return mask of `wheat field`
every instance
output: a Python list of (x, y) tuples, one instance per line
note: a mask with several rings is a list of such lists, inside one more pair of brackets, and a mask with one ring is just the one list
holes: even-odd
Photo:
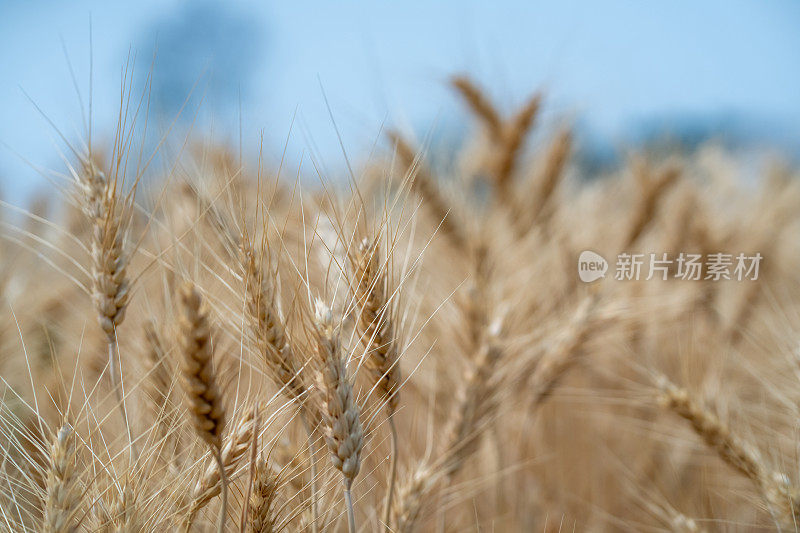
[[(539, 116), (548, 99), (537, 93), (524, 102), (495, 102), (469, 77), (457, 76), (450, 83), (473, 125), (463, 146), (451, 154), (431, 154), (424, 133), (385, 128), (373, 154), (355, 154), (351, 173), (300, 180), (297, 169), (241, 157), (234, 148), (191, 136), (157, 170), (136, 142), (135, 110), (125, 106), (114, 138), (70, 142), (55, 180), (58, 192), (25, 209), (0, 203), (0, 529), (14, 532), (143, 531), (433, 531), (794, 531), (800, 529), (800, 337), (800, 243), (797, 239), (800, 190), (795, 170), (776, 162), (758, 170), (758, 180), (746, 180), (735, 155), (711, 143), (691, 153), (630, 152), (614, 171), (591, 173), (575, 162), (575, 139), (567, 121), (545, 123)], [(616, 279), (617, 257), (623, 254), (761, 255), (757, 279), (717, 279), (706, 265), (695, 279), (680, 279), (674, 263), (651, 278)], [(609, 260), (606, 276), (587, 284), (578, 277), (578, 256), (587, 249)]]

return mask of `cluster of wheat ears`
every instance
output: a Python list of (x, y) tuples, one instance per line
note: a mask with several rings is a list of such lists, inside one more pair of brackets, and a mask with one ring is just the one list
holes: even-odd
[[(800, 407), (800, 248), (797, 240), (800, 185), (785, 166), (765, 166), (756, 183), (747, 182), (737, 159), (711, 144), (690, 154), (630, 153), (616, 170), (594, 175), (575, 163), (572, 131), (562, 122), (541, 123), (539, 94), (514, 111), (500, 108), (467, 76), (450, 80), (476, 125), (462, 151), (436, 158), (408, 132), (382, 131), (376, 152), (342, 179), (308, 181), (260, 158), (250, 166), (228, 147), (189, 140), (155, 173), (146, 152), (135, 143), (136, 113), (121, 113), (116, 136), (102, 150), (89, 144), (64, 156), (63, 203), (40, 201), (23, 210), (4, 202), (0, 248), (0, 529), (11, 531), (349, 531), (699, 531), (800, 529), (800, 486), (797, 433)], [(761, 253), (758, 280), (613, 280), (613, 258), (622, 252)], [(612, 271), (603, 279), (583, 284), (577, 276), (577, 255), (588, 248), (610, 259)], [(144, 107), (124, 97), (124, 110)]]

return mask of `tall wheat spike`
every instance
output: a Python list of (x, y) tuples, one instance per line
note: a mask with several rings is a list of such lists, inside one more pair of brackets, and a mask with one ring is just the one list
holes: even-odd
[(393, 417), (398, 405), (401, 376), (398, 360), (399, 341), (388, 295), (389, 288), (385, 267), (379, 260), (377, 242), (371, 242), (366, 238), (359, 243), (353, 258), (354, 268), (355, 298), (359, 311), (357, 323), (358, 332), (367, 349), (365, 366), (369, 371), (382, 400), (387, 406), (387, 415), (391, 430), (392, 456), (383, 521), (388, 532), (398, 459), (398, 436), (395, 421)]
[(42, 530), (46, 533), (72, 533), (78, 531), (76, 516), (81, 498), (81, 489), (78, 483), (78, 476), (76, 472), (76, 454), (73, 429), (67, 425), (63, 425), (59, 430), (50, 449), (49, 466), (47, 473), (44, 519)]
[(257, 462), (254, 482), (249, 509), (250, 531), (254, 533), (273, 533), (277, 531), (276, 501), (279, 487), (279, 481), (266, 461), (262, 459)]
[(355, 533), (356, 529), (354, 510), (351, 495), (352, 484), (359, 472), (361, 464), (361, 452), (364, 442), (364, 436), (360, 420), (360, 411), (354, 395), (352, 379), (348, 372), (346, 358), (343, 353), (336, 326), (330, 308), (318, 299), (315, 304), (315, 321), (318, 357), (322, 376), (322, 387), (325, 403), (325, 410), (323, 418), (326, 429), (325, 439), (329, 450), (332, 464), (342, 475), (350, 532)]
[[(192, 283), (186, 283), (182, 288), (179, 295), (181, 310), (179, 325), (182, 354), (182, 377), (188, 409), (197, 434), (209, 447), (216, 461), (222, 484), (222, 507), (219, 518), (218, 527), (219, 533), (224, 532), (227, 509), (227, 474), (222, 455), (222, 435), (225, 425), (225, 411), (215, 374), (211, 336), (211, 329), (206, 312), (202, 305), (202, 295)], [(191, 525), (193, 514), (191, 512), (186, 522), (187, 531)]]
[(287, 396), (296, 403), (299, 409), (299, 416), (308, 438), (312, 479), (312, 531), (316, 533), (318, 526), (318, 496), (316, 476), (316, 450), (314, 428), (318, 425), (320, 416), (313, 403), (308, 401), (309, 390), (287, 335), (285, 326), (278, 307), (276, 290), (269, 275), (262, 266), (262, 259), (256, 252), (247, 236), (243, 234), (240, 244), (240, 259), (244, 272), (247, 316), (259, 350), (264, 358), (269, 375)]
[(83, 161), (83, 172), (75, 178), (81, 191), (82, 207), (92, 226), (90, 250), (91, 254), (91, 274), (92, 298), (97, 314), (98, 321), (107, 339), (109, 372), (119, 408), (126, 426), (132, 454), (136, 454), (124, 401), (124, 392), (121, 388), (121, 365), (119, 359), (117, 336), (117, 329), (124, 319), (129, 297), (129, 284), (127, 273), (128, 260), (123, 249), (123, 240), (126, 229), (126, 219), (130, 216), (128, 207), (120, 198), (116, 180), (109, 180), (90, 157)]
[(468, 240), (464, 234), (460, 225), (455, 219), (455, 215), (449, 207), (447, 202), (441, 193), (436, 182), (419, 160), (415, 151), (408, 142), (397, 132), (393, 130), (388, 130), (387, 135), (394, 146), (401, 161), (407, 168), (406, 172), (410, 177), (410, 186), (423, 200), (423, 204), (429, 209), (432, 216), (439, 225), (442, 233), (457, 249), (467, 249)]
[(662, 392), (660, 400), (663, 405), (689, 422), (696, 434), (727, 464), (751, 480), (759, 490), (776, 515), (776, 521), (783, 527), (793, 529), (800, 519), (800, 490), (790, 484), (786, 475), (769, 469), (756, 449), (736, 436), (727, 425), (721, 422), (717, 416), (703, 407), (684, 389), (678, 387), (661, 374), (655, 379)]

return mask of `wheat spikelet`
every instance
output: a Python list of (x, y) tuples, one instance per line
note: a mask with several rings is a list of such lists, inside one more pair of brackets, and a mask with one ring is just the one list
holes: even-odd
[(64, 425), (58, 432), (50, 450), (49, 465), (46, 484), (46, 496), (44, 516), (42, 531), (46, 533), (71, 533), (77, 531), (75, 516), (79, 505), (81, 490), (78, 484), (78, 476), (75, 470), (76, 454), (73, 431), (68, 425)]
[(464, 322), (464, 327), (459, 327), (459, 336), (464, 354), (467, 358), (472, 358), (479, 354), (490, 321), (489, 312), (489, 294), (490, 268), (488, 258), (488, 251), (485, 241), (483, 238), (477, 240), (474, 252), (472, 274), (467, 282), (465, 291), (459, 295), (456, 300)]
[(755, 451), (731, 433), (730, 429), (719, 420), (714, 414), (700, 406), (689, 394), (686, 390), (680, 388), (668, 381), (665, 377), (661, 376), (659, 380), (659, 387), (662, 391), (661, 402), (664, 407), (674, 412), (689, 422), (694, 430), (704, 441), (707, 445), (717, 453), (722, 460), (752, 480), (757, 481), (764, 476), (764, 468), (761, 459)]
[(551, 216), (554, 209), (553, 196), (564, 176), (572, 145), (572, 135), (570, 130), (566, 128), (560, 131), (551, 143), (545, 155), (544, 162), (539, 172), (525, 184), (524, 193), (519, 195), (507, 195), (506, 202), (510, 208), (512, 224), (518, 236), (524, 236), (536, 223), (545, 224)]
[(351, 533), (355, 531), (355, 518), (350, 493), (353, 482), (359, 472), (361, 464), (360, 454), (363, 447), (364, 436), (360, 420), (359, 408), (355, 400), (351, 378), (348, 373), (347, 365), (330, 308), (318, 299), (315, 305), (315, 320), (317, 343), (317, 351), (322, 377), (322, 387), (325, 403), (325, 411), (323, 417), (326, 428), (325, 438), (333, 466), (342, 473), (350, 528)]
[(417, 193), (423, 200), (424, 204), (438, 224), (443, 234), (450, 240), (454, 247), (461, 249), (466, 249), (467, 239), (436, 184), (434, 179), (418, 160), (415, 152), (407, 141), (396, 131), (388, 130), (387, 135), (394, 146), (400, 159), (408, 168), (407, 172), (411, 177), (410, 183), (411, 189)]
[(379, 260), (377, 245), (365, 238), (359, 245), (353, 258), (354, 268), (356, 304), (361, 307), (357, 322), (357, 328), (362, 341), (367, 346), (366, 365), (381, 397), (387, 408), (392, 436), (392, 456), (383, 521), (388, 531), (392, 504), (398, 457), (398, 438), (396, 425), (392, 416), (396, 411), (399, 399), (398, 393), (401, 382), (400, 371), (398, 364), (398, 340), (388, 297), (388, 280)]
[(277, 307), (275, 290), (262, 269), (260, 261), (252, 247), (247, 244), (247, 240), (243, 238), (240, 248), (245, 284), (247, 313), (256, 342), (267, 364), (267, 368), (276, 383), (283, 388), (285, 394), (304, 408), (307, 394), (307, 389), (302, 380)]
[(146, 531), (145, 526), (146, 520), (141, 515), (137, 506), (137, 495), (129, 481), (125, 481), (120, 492), (116, 495), (109, 508), (110, 522), (110, 531), (117, 533), (139, 533)]
[(501, 198), (508, 202), (511, 190), (510, 186), (519, 158), (521, 149), (528, 134), (532, 128), (541, 103), (541, 95), (535, 94), (518, 112), (504, 130), (501, 149), (495, 174), (495, 182)]
[(636, 207), (629, 225), (629, 231), (623, 243), (623, 249), (629, 249), (645, 231), (655, 217), (659, 202), (670, 186), (676, 182), (680, 175), (680, 171), (677, 167), (670, 165), (666, 166), (655, 178), (651, 178), (645, 164), (641, 162), (635, 170), (635, 174), (640, 189)]
[(255, 533), (275, 533), (278, 520), (275, 514), (275, 508), (279, 485), (278, 479), (273, 473), (266, 461), (262, 460), (257, 463), (254, 482), (250, 502), (249, 510), (250, 532)]
[(264, 357), (268, 371), (274, 381), (288, 397), (300, 407), (299, 416), (308, 437), (312, 476), (312, 512), (313, 516), (312, 529), (316, 533), (318, 516), (318, 507), (317, 498), (314, 429), (319, 423), (320, 415), (312, 402), (308, 402), (309, 390), (298, 367), (295, 355), (289, 342), (278, 308), (274, 286), (270, 283), (248, 238), (244, 235), (241, 239), (240, 250), (240, 258), (244, 271), (247, 315), (259, 349)]
[(793, 528), (800, 518), (800, 490), (790, 484), (787, 477), (782, 473), (773, 471), (766, 466), (760, 455), (752, 446), (740, 439), (713, 413), (701, 406), (687, 391), (675, 385), (662, 375), (657, 377), (657, 383), (662, 393), (660, 400), (663, 406), (688, 421), (696, 434), (727, 464), (751, 480), (757, 487), (772, 510), (776, 512), (776, 521), (786, 527)]
[(423, 466), (412, 474), (404, 485), (399, 491), (398, 503), (395, 507), (393, 522), (398, 533), (408, 533), (412, 532), (421, 515), (426, 500), (441, 475), (441, 471), (434, 468)]
[(83, 209), (92, 224), (91, 252), (92, 264), (92, 298), (98, 314), (98, 321), (110, 343), (115, 341), (116, 329), (123, 321), (128, 302), (129, 284), (126, 273), (128, 261), (123, 251), (123, 243), (124, 227), (122, 215), (119, 211), (115, 183), (111, 183), (90, 159), (84, 166), (84, 172), (79, 182), (83, 193)]
[(498, 384), (494, 378), (496, 368), (503, 354), (499, 341), (501, 327), (498, 322), (490, 327), (480, 352), (464, 381), (464, 386), (460, 393), (459, 400), (450, 416), (451, 425), (447, 433), (445, 452), (442, 459), (444, 474), (452, 478), (462, 467), (467, 459), (477, 450), (482, 432), (496, 405), (496, 388)]
[(499, 114), (480, 88), (466, 76), (454, 76), (450, 81), (455, 90), (460, 94), (472, 112), (479, 117), (489, 133), (491, 138), (496, 142), (501, 141), (504, 135), (503, 122)]
[(393, 522), (398, 532), (412, 532), (421, 515), (426, 499), (441, 479), (450, 479), (459, 472), (466, 462), (477, 450), (482, 434), (497, 406), (496, 389), (499, 384), (495, 377), (496, 366), (504, 354), (498, 340), (502, 328), (498, 320), (490, 327), (480, 353), (473, 364), (473, 368), (467, 376), (458, 401), (449, 417), (450, 423), (443, 451), (436, 461), (431, 465), (421, 465), (399, 490), (398, 503), (395, 508)]
[(390, 417), (396, 409), (399, 400), (398, 393), (401, 379), (398, 364), (398, 343), (395, 326), (387, 294), (388, 286), (385, 270), (383, 270), (378, 255), (377, 244), (364, 239), (359, 244), (353, 259), (356, 303), (359, 307), (357, 326), (362, 341), (367, 347), (365, 366), (369, 369), (382, 399), (387, 404)]
[[(253, 409), (244, 409), (242, 417), (223, 441), (220, 453), (224, 470), (225, 478), (231, 479), (247, 454), (254, 437), (255, 417)], [(216, 463), (211, 463), (197, 482), (192, 491), (192, 509), (191, 514), (195, 514), (206, 505), (215, 497), (220, 494), (222, 487), (222, 473)]]
[[(222, 504), (218, 524), (218, 533), (224, 532), (227, 509), (227, 474), (222, 452), (221, 436), (225, 425), (225, 411), (217, 384), (212, 359), (213, 357), (210, 326), (206, 312), (202, 306), (202, 298), (196, 287), (189, 282), (182, 287), (179, 297), (182, 311), (179, 322), (181, 347), (183, 356), (182, 377), (190, 416), (199, 437), (208, 444), (217, 464), (217, 471), (221, 477), (222, 485)], [(196, 503), (194, 503), (185, 523), (186, 530), (190, 529), (196, 510)]]
[[(531, 387), (529, 404), (534, 409), (543, 403), (556, 387), (561, 379), (583, 355), (585, 344), (593, 333), (616, 318), (612, 313), (601, 317), (596, 311), (599, 296), (595, 294), (584, 299), (575, 313), (563, 338), (539, 360), (534, 361), (535, 365), (530, 382), (524, 382)], [(520, 375), (528, 376), (530, 371), (526, 369)]]
[(346, 360), (343, 354), (331, 311), (323, 302), (317, 300), (315, 314), (317, 329), (317, 343), (318, 355), (321, 368), (326, 411), (324, 417), (327, 428), (326, 441), (330, 450), (332, 463), (342, 474), (345, 480), (345, 485), (349, 488), (360, 470), (360, 453), (363, 446), (363, 433), (359, 417), (359, 410), (354, 397), (351, 378), (348, 374)]
[(202, 307), (202, 297), (194, 285), (187, 283), (180, 292), (181, 314), (179, 323), (182, 354), (182, 379), (188, 403), (189, 412), (198, 435), (214, 450), (220, 451), (221, 437), (225, 423), (225, 414), (220, 393), (216, 381), (212, 358), (211, 330), (206, 311)]

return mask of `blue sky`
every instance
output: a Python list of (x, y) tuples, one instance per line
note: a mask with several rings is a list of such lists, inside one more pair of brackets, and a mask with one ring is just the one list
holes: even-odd
[(549, 121), (564, 118), (578, 121), (612, 144), (637, 124), (653, 117), (736, 114), (761, 120), (773, 134), (800, 141), (800, 2), (669, 1), (477, 2), (462, 1), (206, 2), (139, 0), (135, 2), (1, 0), (0, 5), (0, 190), (17, 203), (46, 182), (20, 158), (45, 168), (61, 170), (55, 133), (29, 102), (28, 95), (72, 141), (82, 137), (80, 108), (63, 51), (69, 54), (85, 102), (88, 98), (89, 22), (91, 18), (94, 65), (93, 88), (93, 130), (97, 136), (112, 131), (118, 108), (120, 73), (130, 50), (137, 54), (137, 72), (147, 73), (154, 44), (158, 45), (154, 85), (173, 98), (163, 100), (166, 113), (174, 113), (174, 96), (187, 94), (198, 79), (195, 102), (202, 96), (203, 129), (222, 139), (238, 139), (239, 97), (245, 150), (254, 150), (263, 130), (268, 158), (277, 159), (294, 119), (293, 133), (288, 155), (294, 165), (312, 147), (333, 174), (342, 167), (342, 158), (323, 96), (323, 87), (349, 154), (367, 153), (384, 122), (404, 127), (423, 137), (435, 125), (459, 125), (459, 106), (443, 84), (451, 72), (470, 72), (510, 109), (535, 88), (546, 89)]

